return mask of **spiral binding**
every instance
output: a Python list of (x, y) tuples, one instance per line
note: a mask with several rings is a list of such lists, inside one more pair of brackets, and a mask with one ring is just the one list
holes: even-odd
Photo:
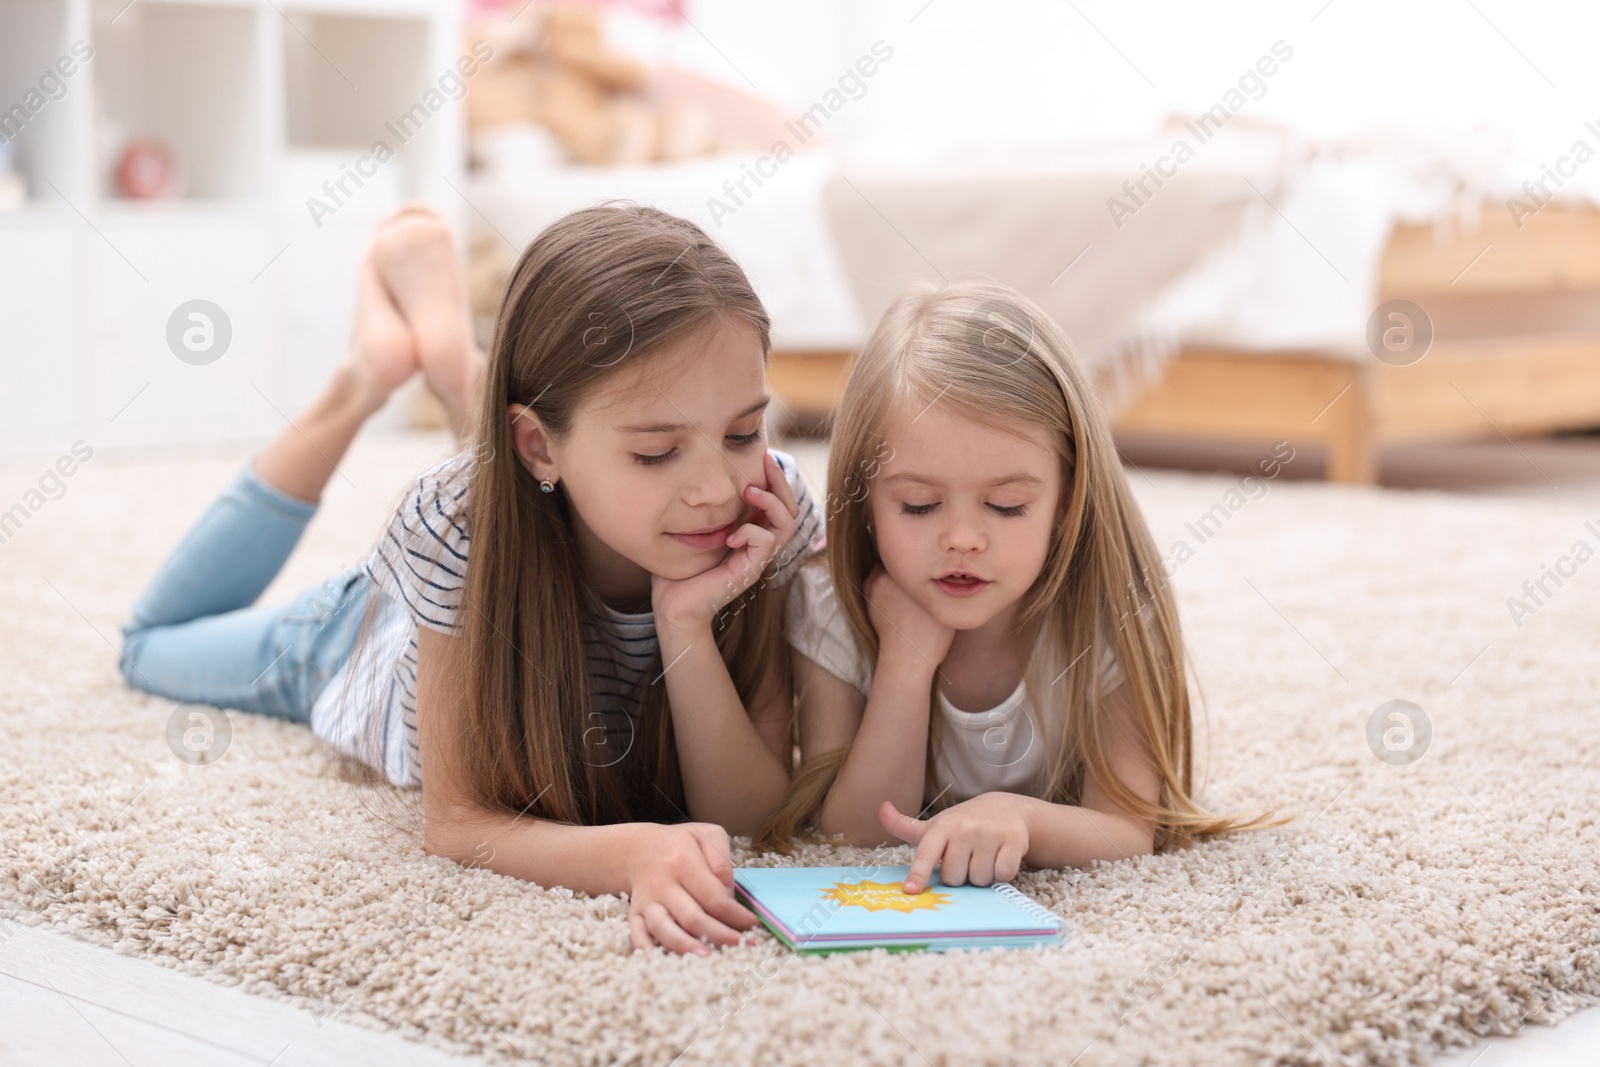
[(1009, 883), (997, 882), (990, 886), (1005, 898), (1018, 906), (1033, 918), (1042, 923), (1059, 929), (1063, 924), (1063, 920), (1058, 916), (1024, 894)]

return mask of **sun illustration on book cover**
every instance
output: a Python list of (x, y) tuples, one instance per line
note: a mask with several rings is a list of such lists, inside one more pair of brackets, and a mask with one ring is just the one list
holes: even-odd
[(901, 882), (881, 882), (864, 880), (855, 883), (835, 882), (833, 888), (819, 891), (822, 897), (846, 905), (859, 905), (872, 912), (890, 910), (907, 913), (917, 909), (937, 910), (941, 904), (948, 902), (951, 895), (930, 890), (926, 888), (915, 894), (906, 893)]

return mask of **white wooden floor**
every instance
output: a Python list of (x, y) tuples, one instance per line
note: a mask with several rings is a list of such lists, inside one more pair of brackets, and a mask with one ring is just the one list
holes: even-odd
[(1496, 1037), (1481, 1041), (1469, 1049), (1455, 1051), (1434, 1061), (1435, 1067), (1592, 1067), (1600, 1063), (1600, 1008), (1588, 1008), (1553, 1027), (1528, 1024), (1516, 1037)]
[(8, 925), (9, 938), (0, 948), (0, 1063), (10, 1067), (169, 1067), (177, 1064), (228, 1067), (333, 1067), (380, 1063), (388, 1067), (432, 1067), (487, 1062), (483, 1057), (458, 1057), (394, 1034), (355, 1025), (336, 1016), (324, 1019), (282, 1001), (253, 995), (43, 928)]

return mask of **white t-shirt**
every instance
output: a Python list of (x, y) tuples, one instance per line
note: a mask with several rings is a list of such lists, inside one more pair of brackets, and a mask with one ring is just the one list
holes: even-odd
[[(1021, 681), (1011, 695), (994, 708), (976, 711), (959, 710), (939, 691), (936, 698), (942, 733), (935, 781), (927, 783), (923, 799), (926, 804), (942, 793), (951, 801), (965, 800), (985, 792), (1002, 791), (1036, 795), (1041, 788), (1045, 753), (1054, 734), (1041, 735), (1040, 715), (1026, 703), (1025, 685)], [(802, 566), (788, 598), (787, 635), (791, 646), (831, 674), (855, 687), (866, 698), (870, 692), (874, 668), (856, 642), (838, 601), (826, 565)], [(1125, 678), (1109, 644), (1097, 653), (1102, 692), (1110, 692)]]
[[(362, 657), (358, 668), (368, 676), (353, 680), (348, 701), (344, 697), (350, 661), (336, 673), (315, 702), (310, 721), (312, 731), (352, 757), (382, 768), (393, 785), (420, 785), (415, 698), (419, 624), (446, 634), (452, 633), (464, 583), (470, 541), (465, 512), (472, 451), (466, 450), (424, 472), (398, 509), (364, 569), (373, 584), (372, 595), (382, 597), (374, 654)], [(591, 596), (591, 605), (603, 610), (611, 625), (584, 624), (592, 710), (607, 739), (628, 737), (641, 710), (630, 696), (659, 647), (652, 613), (620, 613)], [(789, 453), (773, 450), (774, 458), (787, 479), (800, 509), (796, 534), (769, 565), (775, 586), (787, 584), (802, 561), (825, 546), (823, 516), (796, 460)], [(369, 752), (373, 716), (383, 716), (382, 752)]]

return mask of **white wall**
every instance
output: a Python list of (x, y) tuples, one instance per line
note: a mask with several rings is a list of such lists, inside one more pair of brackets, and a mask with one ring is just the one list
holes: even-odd
[(699, 32), (686, 32), (677, 57), (743, 84), (735, 66), (764, 92), (799, 112), (878, 38), (892, 45), (895, 54), (838, 127), (848, 138), (876, 148), (949, 149), (972, 145), (1047, 144), (1154, 130), (1168, 111), (1204, 110), (1278, 39), (1296, 53), (1248, 108), (1250, 115), (1333, 137), (1388, 123), (1442, 135), (1488, 123), (1514, 128), (1532, 157), (1566, 150), (1586, 120), (1600, 120), (1600, 67), (1592, 54), (1600, 33), (1600, 4), (1563, 0), (1325, 0), (1213, 2), (1162, 0), (869, 0), (806, 4), (761, 0), (696, 0), (685, 8)]
[[(827, 129), (851, 151), (942, 154), (993, 146), (1044, 145), (1149, 132), (1170, 112), (1205, 110), (1280, 38), (1295, 50), (1247, 114), (1334, 137), (1382, 124), (1436, 139), (1494, 123), (1515, 134), (1529, 178), (1568, 149), (1588, 119), (1600, 124), (1600, 67), (1590, 54), (1600, 35), (1600, 3), (1496, 0), (1318, 0), (1187, 3), (1169, 0), (679, 0), (692, 24), (671, 35), (619, 15), (619, 35), (670, 61), (747, 88), (799, 116), (880, 39), (895, 52)], [(260, 373), (208, 409), (230, 432), (265, 433), (283, 418), (260, 397), (288, 411), (303, 402), (344, 342), (361, 219), (301, 240), (273, 232), (261, 247), (213, 241), (206, 215), (180, 212), (173, 232), (149, 238), (150, 214), (111, 203), (98, 213), (88, 114), (93, 81), (114, 82), (118, 59), (149, 55), (107, 47), (30, 131), (29, 178), (48, 174), (99, 230), (50, 192), (27, 214), (0, 218), (0, 320), (0, 449), (51, 448), (84, 418), (117, 441), (212, 435), (186, 393), (154, 389), (104, 429), (146, 380), (128, 354), (130, 330), (148, 343), (150, 364), (168, 375), (191, 372), (167, 358), (158, 328), (177, 299), (211, 291), (189, 275), (235, 278), (250, 294), (239, 302), (239, 353), (259, 352)], [(111, 0), (0, 0), (0, 97), (9, 104), (70, 41), (96, 25), (110, 42)], [(196, 174), (196, 181), (232, 196), (244, 191), (305, 223), (302, 211), (283, 193), (289, 174), (250, 166)], [(106, 249), (123, 234), (176, 288), (128, 305), (106, 296), (126, 266)], [(433, 146), (427, 166), (414, 167), (413, 190), (467, 215), (432, 161), (453, 154)], [(281, 39), (292, 55), (299, 39), (262, 0), (240, 0), (235, 14), (254, 11), (268, 45)], [(229, 132), (271, 143), (262, 156), (281, 165), (274, 104)], [(405, 89), (444, 66), (456, 48), (447, 40), (414, 65)], [(246, 108), (276, 92), (280, 73), (274, 46)], [(151, 7), (146, 21), (182, 16), (190, 4)], [(259, 286), (248, 280), (285, 245), (292, 246)], [(316, 106), (293, 97), (286, 124), (293, 143), (298, 114)], [(356, 7), (407, 6), (424, 0), (349, 0)], [(289, 310), (255, 293), (276, 284)], [(344, 0), (296, 0), (303, 8), (338, 7)], [(215, 246), (226, 270), (193, 253)], [(305, 156), (325, 138), (286, 146)], [(119, 20), (131, 33), (142, 17), (137, 9)], [(333, 164), (310, 156), (314, 177)], [(397, 67), (392, 48), (376, 54)]]

